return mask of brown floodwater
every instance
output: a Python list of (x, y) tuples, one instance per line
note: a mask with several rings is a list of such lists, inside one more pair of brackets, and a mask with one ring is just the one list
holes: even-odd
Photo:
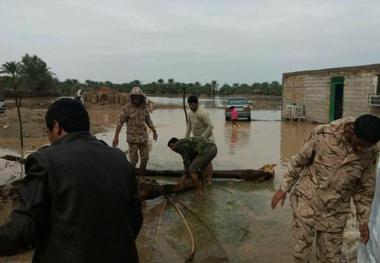
[[(270, 210), (270, 199), (281, 180), (282, 174), (286, 171), (287, 159), (297, 151), (315, 125), (304, 122), (281, 122), (279, 110), (253, 111), (253, 118), (257, 120), (251, 122), (241, 121), (239, 128), (232, 128), (230, 123), (224, 121), (224, 110), (218, 107), (207, 108), (214, 123), (214, 133), (219, 152), (213, 163), (215, 169), (256, 169), (268, 163), (277, 163), (275, 180), (259, 184), (234, 180), (215, 180), (211, 186), (207, 186), (204, 200), (198, 200), (192, 192), (175, 195), (175, 198), (181, 200), (190, 210), (182, 209), (192, 229), (196, 243), (194, 262), (224, 262), (227, 258), (229, 262), (291, 262), (291, 210), (287, 202), (282, 209)], [(190, 249), (190, 242), (185, 226), (171, 205), (167, 203), (162, 214), (165, 198), (159, 198), (144, 203), (145, 222), (137, 241), (141, 262), (183, 262)], [(155, 169), (182, 169), (181, 157), (168, 149), (167, 142), (171, 137), (183, 137), (186, 129), (183, 109), (161, 109), (153, 111), (152, 118), (157, 128), (159, 138), (157, 142), (150, 141), (151, 150), (148, 168)], [(97, 134), (98, 138), (111, 143), (119, 109), (115, 107), (105, 107), (103, 111), (89, 111), (92, 122), (101, 123), (105, 131)], [(4, 258), (0, 258), (0, 262), (30, 262), (30, 252), (21, 256)], [(0, 222), (4, 222), (5, 218), (9, 212), (9, 205), (0, 204)], [(13, 148), (10, 144), (5, 148), (0, 147), (0, 154), (17, 152), (17, 143)], [(125, 130), (121, 134), (119, 147), (125, 151), (129, 148), (125, 142)], [(4, 181), (10, 177), (2, 170), (0, 174)], [(172, 179), (161, 178), (159, 182), (176, 182)], [(19, 176), (16, 171), (13, 176)]]

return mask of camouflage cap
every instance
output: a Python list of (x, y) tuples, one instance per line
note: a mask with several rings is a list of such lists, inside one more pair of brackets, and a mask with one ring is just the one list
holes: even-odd
[(142, 92), (141, 88), (136, 86), (137, 87), (133, 87), (130, 93), (130, 95), (139, 95), (145, 97), (145, 95), (143, 91)]

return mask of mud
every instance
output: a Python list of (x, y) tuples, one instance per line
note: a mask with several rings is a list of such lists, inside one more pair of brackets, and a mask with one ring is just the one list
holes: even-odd
[[(223, 262), (227, 257), (230, 262), (291, 262), (291, 210), (287, 202), (282, 209), (270, 210), (270, 201), (275, 189), (279, 184), (287, 165), (287, 159), (297, 152), (315, 125), (303, 122), (279, 122), (280, 114), (276, 107), (266, 106), (254, 111), (252, 116), (259, 121), (248, 122), (244, 121), (239, 122), (240, 127), (232, 128), (230, 123), (224, 120), (223, 100), (212, 102), (203, 99), (200, 103), (206, 107), (215, 126), (214, 130), (216, 142), (218, 146), (218, 155), (213, 162), (215, 169), (241, 169), (258, 168), (267, 163), (277, 163), (275, 181), (258, 184), (247, 182), (216, 180), (211, 186), (207, 186), (204, 200), (200, 201), (191, 192), (180, 194), (175, 197), (179, 199), (198, 216), (183, 209), (193, 231), (197, 244), (194, 262)], [(190, 244), (184, 224), (171, 206), (167, 203), (165, 211), (161, 217), (164, 199), (160, 198), (144, 203), (145, 222), (137, 241), (141, 262), (182, 262), (190, 249)], [(175, 107), (156, 109), (151, 116), (157, 128), (159, 138), (157, 142), (150, 141), (151, 149), (148, 169), (178, 169), (182, 167), (180, 156), (170, 151), (165, 144), (172, 137), (183, 137), (185, 133), (185, 122), (183, 110), (180, 108), (182, 100), (178, 98), (161, 98), (153, 97), (152, 100), (165, 105), (175, 105)], [(97, 106), (89, 106), (92, 130), (98, 138), (111, 143), (120, 106)], [(35, 133), (28, 131), (31, 135), (26, 139), (28, 152), (47, 142), (42, 123), (39, 119), (47, 109), (32, 109), (26, 111), (32, 123), (28, 124)], [(18, 151), (17, 136), (15, 132), (6, 134), (0, 127), (0, 154)], [(0, 258), (0, 262), (30, 262), (30, 251), (20, 257)], [(0, 222), (4, 222), (11, 207), (3, 203), (0, 207)], [(355, 221), (350, 222), (351, 232), (346, 240), (351, 242), (356, 239)], [(125, 130), (121, 134), (119, 147), (125, 151), (129, 148), (125, 142)], [(0, 126), (8, 123), (15, 125), (10, 117), (0, 116)], [(174, 179), (161, 178), (160, 182), (173, 182)], [(8, 176), (0, 171), (0, 177)], [(13, 113), (12, 110), (7, 112), (11, 117)]]

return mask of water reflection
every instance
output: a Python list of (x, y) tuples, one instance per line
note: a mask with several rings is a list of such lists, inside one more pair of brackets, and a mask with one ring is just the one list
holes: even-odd
[(316, 125), (311, 123), (303, 122), (295, 122), (289, 121), (287, 122), (282, 122), (281, 125), (281, 161), (286, 163), (286, 159), (290, 157), (298, 152), (300, 148), (309, 137), (312, 130)]
[[(224, 248), (231, 262), (291, 262), (290, 229), (291, 211), (287, 203), (283, 209), (272, 211), (269, 204), (273, 191), (272, 182), (257, 184), (246, 182), (216, 181), (211, 186), (207, 186), (205, 198), (202, 202), (196, 199), (193, 193), (185, 193), (177, 196), (207, 224), (211, 231), (207, 230), (197, 218), (188, 213), (186, 215), (196, 236), (197, 244), (197, 252), (194, 262), (220, 262)], [(279, 111), (255, 111), (255, 117), (263, 121), (241, 122), (239, 128), (232, 128), (230, 123), (224, 121), (224, 110), (220, 108), (207, 108), (210, 116), (214, 123), (214, 133), (218, 149), (218, 155), (213, 162), (215, 169), (254, 169), (268, 163), (277, 163), (275, 183), (279, 180), (286, 167), (287, 158), (296, 153), (314, 126), (308, 123), (299, 123), (275, 121), (279, 115)], [(162, 206), (161, 199), (146, 202), (144, 208), (145, 220), (143, 228), (138, 240), (138, 246), (142, 262), (180, 262), (190, 249), (187, 234), (183, 224), (173, 208), (167, 207), (161, 222), (161, 235), (156, 239), (157, 228)], [(184, 138), (186, 127), (184, 113), (181, 109), (156, 110), (151, 116), (157, 128), (159, 138), (157, 142), (150, 141), (152, 149), (148, 166), (152, 169), (183, 169), (181, 157), (168, 149), (167, 142), (171, 137)], [(108, 128), (105, 132), (95, 135), (110, 144), (113, 138), (116, 120), (121, 107), (105, 107), (100, 110), (89, 112), (92, 124)], [(125, 127), (120, 134), (120, 148), (125, 151), (129, 148), (125, 141)], [(213, 239), (212, 234), (220, 242), (223, 249)], [(169, 179), (165, 181), (175, 181)], [(29, 260), (19, 262), (29, 262)]]
[(281, 112), (277, 110), (254, 110), (251, 112), (251, 116), (252, 120), (257, 121), (280, 121), (281, 119)]
[(311, 131), (317, 125), (312, 123), (304, 122), (299, 122), (287, 121), (285, 122), (281, 122), (281, 148), (280, 153), (281, 151), (281, 156), (279, 161), (279, 165), (276, 170), (280, 175), (275, 180), (275, 184), (276, 186), (280, 183), (282, 178), (282, 174), (287, 171), (287, 166), (289, 158), (297, 153), (301, 147), (310, 135)]
[[(273, 121), (240, 122), (240, 127), (233, 132), (229, 122), (224, 122), (224, 109), (207, 109), (214, 124), (214, 135), (216, 143), (218, 147), (218, 154), (213, 162), (216, 169), (248, 169), (257, 168), (267, 163), (278, 163), (280, 152), (280, 122)], [(186, 126), (183, 110), (177, 109), (158, 110), (151, 116), (157, 129), (159, 138), (157, 142), (152, 141), (152, 150), (148, 167), (152, 169), (182, 169), (182, 161), (180, 156), (170, 151), (167, 146), (168, 140), (173, 137), (182, 138), (185, 136)], [(97, 137), (111, 144), (113, 139), (114, 125), (110, 127), (108, 132), (97, 134)], [(128, 147), (125, 141), (125, 126), (120, 134), (119, 146), (123, 151), (127, 151)], [(231, 155), (232, 151), (233, 157)]]
[(239, 126), (237, 127), (233, 127), (231, 122), (226, 122), (225, 125), (224, 130), (225, 138), (224, 142), (229, 142), (229, 153), (234, 155), (235, 154), (249, 145), (250, 145), (250, 141), (251, 129), (250, 131), (251, 122), (239, 122)]
[(232, 128), (231, 131), (230, 147), (230, 153), (233, 154), (234, 154), (235, 149), (237, 142), (238, 136), (237, 138), (237, 133), (238, 133), (236, 129), (234, 128)]

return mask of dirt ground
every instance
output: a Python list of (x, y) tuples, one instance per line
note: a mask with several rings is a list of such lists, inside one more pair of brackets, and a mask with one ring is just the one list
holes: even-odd
[[(27, 151), (31, 151), (35, 150), (41, 146), (48, 143), (47, 134), (47, 129), (45, 123), (45, 114), (47, 110), (47, 104), (46, 107), (25, 107), (21, 108), (22, 121), (24, 141), (24, 149)], [(12, 107), (8, 107), (6, 112), (0, 115), (0, 144), (2, 148), (12, 149), (14, 146), (19, 144), (20, 133), (18, 117), (16, 108)], [(102, 131), (105, 129), (95, 120), (91, 124), (91, 133), (97, 133)], [(103, 109), (99, 107), (97, 110), (101, 111)]]

